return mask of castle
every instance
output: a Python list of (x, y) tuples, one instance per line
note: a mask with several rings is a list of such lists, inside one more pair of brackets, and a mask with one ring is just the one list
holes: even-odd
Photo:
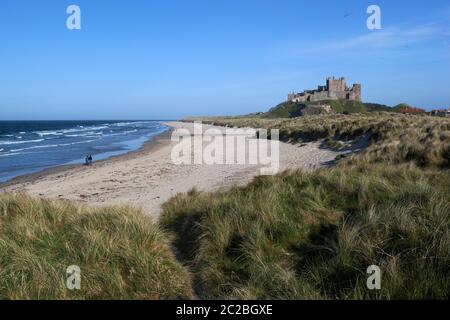
[(345, 78), (336, 79), (333, 77), (329, 77), (326, 82), (326, 86), (318, 86), (318, 89), (314, 90), (306, 90), (301, 93), (293, 93), (288, 95), (288, 101), (297, 102), (311, 102), (329, 100), (340, 100), (357, 101), (361, 101), (361, 84), (354, 84), (352, 88), (347, 87)]

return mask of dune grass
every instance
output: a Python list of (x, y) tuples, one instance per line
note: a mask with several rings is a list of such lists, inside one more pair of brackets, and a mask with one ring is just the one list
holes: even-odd
[[(164, 233), (140, 212), (127, 207), (109, 207), (97, 209), (78, 206), (65, 202), (34, 199), (24, 195), (1, 195), (0, 200), (0, 299), (169, 299), (192, 298), (192, 293), (189, 275), (173, 256)], [(81, 290), (67, 290), (66, 285), (66, 268), (71, 265), (78, 265), (81, 270)]]
[[(323, 169), (313, 173), (288, 172), (272, 177), (259, 177), (247, 186), (211, 193), (191, 192), (185, 195), (179, 195), (166, 203), (160, 223), (167, 230), (173, 233), (175, 246), (192, 270), (197, 293), (204, 298), (273, 299), (449, 299), (450, 292), (450, 119), (445, 119), (387, 113), (368, 113), (364, 114), (301, 117), (297, 119), (223, 118), (201, 118), (204, 122), (219, 125), (279, 129), (282, 140), (294, 142), (324, 139), (332, 144), (333, 140), (352, 139), (370, 136), (370, 145), (364, 152), (344, 158), (333, 169)], [(381, 290), (368, 291), (366, 269), (372, 265), (378, 265), (382, 271)]]
[[(391, 168), (382, 164), (371, 168), (348, 166), (308, 174), (300, 172), (287, 173), (271, 177), (258, 177), (249, 186), (213, 193), (202, 193), (194, 191), (186, 195), (179, 195), (165, 204), (161, 224), (175, 235), (175, 245), (186, 263), (190, 264), (199, 295), (203, 298), (246, 299), (448, 299), (450, 292), (450, 235), (449, 231), (450, 217), (450, 177), (448, 173), (425, 172), (414, 167), (406, 166)], [(382, 290), (369, 291), (366, 286), (366, 269), (371, 265), (379, 265), (382, 271)]]
[(191, 118), (190, 120), (199, 120), (205, 123), (226, 126), (249, 127), (280, 130), (280, 139), (287, 142), (312, 141), (323, 139), (348, 140), (355, 139), (368, 135), (371, 137), (371, 144), (362, 157), (358, 155), (357, 161), (376, 163), (400, 164), (410, 162), (422, 167), (430, 167), (442, 169), (450, 168), (450, 119), (429, 116), (407, 115), (384, 112), (370, 112), (372, 113), (342, 115), (338, 114), (306, 116), (293, 119), (263, 119), (255, 117), (227, 118)]

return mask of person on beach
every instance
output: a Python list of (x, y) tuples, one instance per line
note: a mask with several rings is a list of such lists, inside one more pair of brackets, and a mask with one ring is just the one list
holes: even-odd
[(93, 160), (93, 159), (92, 155), (86, 155), (85, 160), (85, 165), (91, 165)]

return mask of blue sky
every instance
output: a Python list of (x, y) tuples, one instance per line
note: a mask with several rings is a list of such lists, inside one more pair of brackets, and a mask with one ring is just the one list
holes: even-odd
[[(393, 105), (404, 101), (423, 108), (450, 107), (450, 3), (446, 0), (415, 1), (311, 0), (164, 0), (50, 0), (46, 1), (1, 0), (0, 7), (0, 119), (173, 119), (191, 115), (241, 114), (265, 110), (286, 99), (288, 92), (314, 88), (330, 75), (345, 76), (349, 83), (362, 82), (364, 101)], [(80, 5), (82, 15), (82, 29), (70, 31), (66, 27), (66, 7), (72, 4)], [(366, 28), (367, 8), (371, 4), (380, 5), (382, 12), (382, 30), (371, 31)]]

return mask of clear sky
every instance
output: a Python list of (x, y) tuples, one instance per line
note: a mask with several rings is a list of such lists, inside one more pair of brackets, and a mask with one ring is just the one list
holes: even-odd
[[(392, 105), (403, 102), (426, 108), (450, 107), (450, 2), (446, 0), (372, 0), (320, 0), (70, 0), (0, 0), (0, 120), (9, 119), (174, 119), (190, 115), (241, 114), (265, 110), (286, 99), (288, 92), (313, 88), (325, 82), (327, 76), (345, 76), (350, 84), (362, 82), (364, 100)], [(367, 8), (371, 4), (379, 5), (382, 11), (382, 30), (369, 31), (366, 26)], [(68, 30), (66, 26), (66, 9), (71, 3), (81, 7), (81, 30)]]

